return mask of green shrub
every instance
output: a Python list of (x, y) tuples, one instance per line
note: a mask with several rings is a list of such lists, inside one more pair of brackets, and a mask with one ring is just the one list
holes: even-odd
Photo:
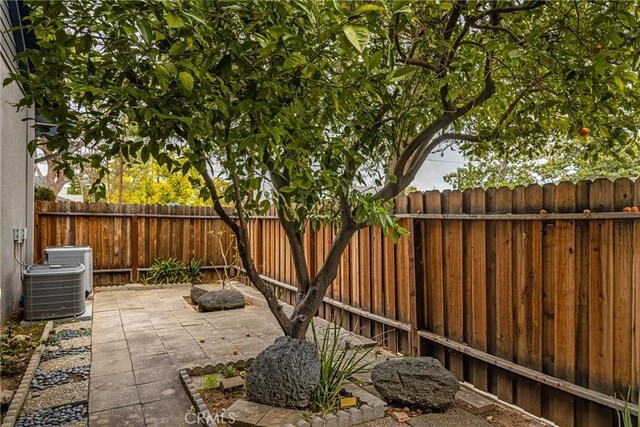
[(204, 263), (204, 259), (198, 259), (192, 258), (190, 262), (184, 267), (184, 281), (188, 283), (195, 284), (201, 283), (203, 278), (202, 267)]
[(158, 284), (165, 284), (178, 283), (183, 282), (185, 266), (183, 262), (173, 258), (166, 259), (157, 259), (153, 262), (146, 280), (147, 283)]
[(312, 396), (310, 410), (325, 414), (339, 409), (340, 403), (340, 393), (349, 377), (359, 373), (368, 371), (371, 366), (371, 362), (364, 361), (366, 357), (373, 351), (375, 347), (367, 347), (359, 346), (348, 349), (340, 346), (341, 339), (339, 334), (340, 326), (332, 325), (324, 332), (324, 336), (320, 340), (317, 336), (315, 326), (312, 321), (313, 341), (319, 351), (321, 359), (321, 372), (319, 384)]
[(145, 280), (146, 283), (155, 284), (188, 283), (201, 283), (203, 275), (201, 270), (204, 263), (203, 259), (193, 259), (186, 265), (181, 261), (174, 258), (163, 259), (159, 258), (155, 259)]
[(35, 186), (34, 191), (34, 200), (37, 201), (55, 201), (56, 199), (56, 194), (50, 189), (46, 187), (42, 186)]

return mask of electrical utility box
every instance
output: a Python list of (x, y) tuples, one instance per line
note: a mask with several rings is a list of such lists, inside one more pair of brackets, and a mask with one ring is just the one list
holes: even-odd
[(83, 275), (86, 269), (82, 264), (53, 265), (31, 265), (24, 272), (24, 282), (23, 286), (24, 300), (24, 319), (28, 321), (50, 319), (64, 317), (78, 316), (84, 313), (86, 307)]
[(82, 245), (76, 245), (72, 246), (50, 246), (45, 249), (45, 264), (59, 265), (66, 264), (73, 264), (77, 263), (82, 264), (85, 268), (83, 275), (84, 293), (85, 297), (90, 295), (93, 291), (93, 256), (91, 247)]

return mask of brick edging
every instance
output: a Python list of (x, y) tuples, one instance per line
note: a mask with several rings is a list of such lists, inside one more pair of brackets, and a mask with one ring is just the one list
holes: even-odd
[[(29, 391), (29, 387), (37, 369), (40, 363), (41, 357), (46, 345), (40, 343), (34, 351), (18, 388), (13, 397), (10, 405), (1, 427), (14, 427), (16, 423), (22, 407)], [(53, 321), (48, 321), (44, 329), (40, 340), (41, 342), (47, 339), (53, 327)]]
[[(364, 404), (357, 408), (351, 408), (324, 415), (323, 417), (315, 416), (308, 422), (301, 419), (295, 426), (288, 424), (282, 427), (323, 427), (352, 426), (385, 417), (386, 403), (380, 399), (353, 383), (349, 383), (345, 386)], [(200, 419), (202, 427), (217, 427), (214, 421), (216, 417), (212, 417), (204, 401), (197, 390), (190, 376), (219, 373), (227, 366), (231, 365), (238, 369), (247, 368), (255, 360), (251, 358), (246, 361), (240, 360), (235, 362), (219, 363), (215, 365), (209, 364), (202, 366), (182, 367), (179, 372), (181, 382), (188, 396), (194, 407), (195, 412), (202, 415)], [(213, 421), (208, 424), (207, 420)]]
[[(240, 360), (233, 362), (213, 364), (208, 364), (204, 366), (197, 365), (184, 367), (179, 370), (180, 380), (197, 414), (202, 414), (200, 424), (205, 427), (216, 427), (216, 422), (212, 419), (215, 417), (210, 417), (210, 413), (204, 401), (195, 387), (190, 375), (199, 375), (211, 374), (221, 372), (226, 366), (232, 366), (237, 369), (245, 369), (252, 364), (255, 359), (251, 358), (247, 360)], [(210, 418), (212, 422), (208, 424)]]

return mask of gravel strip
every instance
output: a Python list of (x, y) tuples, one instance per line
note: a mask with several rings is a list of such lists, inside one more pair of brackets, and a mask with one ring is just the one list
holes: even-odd
[(72, 405), (66, 405), (54, 408), (44, 408), (31, 413), (21, 415), (16, 422), (16, 427), (49, 426), (57, 426), (69, 424), (71, 422), (86, 419), (88, 414), (88, 405), (84, 404)]
[(22, 410), (25, 412), (35, 411), (43, 408), (54, 407), (68, 404), (74, 402), (79, 402), (86, 401), (88, 397), (88, 388), (89, 380), (78, 382), (73, 382), (49, 388), (39, 391), (39, 396), (33, 396), (34, 391), (30, 391), (24, 404)]
[(91, 356), (91, 352), (85, 352), (76, 355), (68, 356), (57, 358), (42, 361), (40, 365), (40, 369), (46, 371), (56, 371), (71, 368), (86, 366), (90, 365)]
[(34, 390), (43, 390), (50, 387), (70, 382), (79, 377), (83, 380), (87, 380), (89, 378), (90, 366), (82, 366), (80, 367), (75, 367), (54, 371), (47, 371), (40, 368), (36, 370), (34, 378), (31, 383), (31, 388)]
[(82, 328), (89, 329), (91, 328), (91, 322), (92, 321), (89, 320), (85, 321), (74, 321), (66, 323), (55, 325), (54, 330), (57, 333), (65, 329), (69, 329), (73, 330)]
[(91, 346), (83, 346), (81, 347), (75, 347), (67, 349), (61, 350), (63, 349), (48, 350), (43, 353), (41, 360), (45, 361), (47, 360), (76, 355), (86, 352), (91, 352)]
[(52, 337), (60, 341), (73, 339), (78, 337), (91, 336), (91, 329), (86, 327), (79, 327), (75, 329), (69, 329), (67, 328), (61, 329), (52, 334)]
[(58, 343), (58, 348), (61, 349), (70, 349), (70, 348), (86, 346), (91, 345), (91, 336), (84, 336), (65, 340), (63, 340)]

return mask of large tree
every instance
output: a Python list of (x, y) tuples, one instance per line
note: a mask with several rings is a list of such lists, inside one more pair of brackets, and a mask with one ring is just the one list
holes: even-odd
[[(20, 106), (38, 104), (40, 113), (58, 125), (58, 133), (49, 140), (50, 150), (64, 150), (72, 139), (80, 137), (98, 154), (86, 159), (71, 153), (62, 156), (68, 171), (74, 162), (89, 162), (106, 174), (102, 157), (151, 158), (181, 172), (198, 171), (206, 184), (202, 192), (236, 236), (243, 267), (252, 283), (261, 291), (285, 334), (302, 339), (330, 283), (334, 280), (342, 253), (355, 232), (369, 225), (379, 225), (398, 236), (402, 233), (390, 211), (392, 199), (411, 183), (429, 153), (443, 144), (455, 144), (470, 152), (502, 151), (506, 147), (526, 153), (551, 144), (560, 149), (574, 143), (579, 127), (590, 127), (589, 145), (594, 152), (625, 150), (635, 143), (637, 134), (638, 20), (635, 2), (504, 0), (476, 1), (254, 1), (83, 1), (69, 2), (35, 2), (28, 26), (38, 38), (40, 49), (22, 55), (30, 71), (13, 77), (30, 88)], [(291, 248), (300, 296), (290, 317), (285, 314), (271, 286), (261, 279), (249, 247), (248, 217), (265, 211), (274, 204)], [(302, 239), (308, 224), (315, 226), (329, 222), (337, 230), (330, 250), (316, 274), (309, 272)], [(231, 184), (220, 194), (213, 184), (215, 161)], [(137, 138), (121, 140), (123, 122), (136, 129)], [(225, 201), (236, 207), (233, 217), (222, 208)]]

